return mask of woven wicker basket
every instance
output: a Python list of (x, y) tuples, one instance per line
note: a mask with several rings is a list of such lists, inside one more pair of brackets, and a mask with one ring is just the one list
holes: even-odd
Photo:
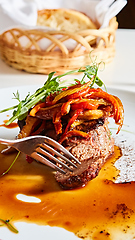
[[(50, 31), (46, 32), (38, 30), (26, 30), (15, 28), (6, 31), (0, 35), (0, 53), (1, 57), (6, 63), (15, 68), (20, 70), (24, 70), (28, 72), (35, 73), (49, 74), (52, 71), (56, 71), (56, 73), (63, 73), (66, 71), (76, 69), (86, 65), (91, 64), (91, 59), (98, 62), (103, 61), (106, 63), (111, 62), (114, 57), (115, 53), (115, 34), (118, 24), (115, 17), (110, 22), (109, 27), (102, 29), (88, 29), (73, 33), (69, 32), (57, 31)], [(65, 42), (69, 39), (76, 42), (76, 46), (72, 49), (67, 49)], [(44, 41), (49, 41), (49, 45), (44, 49), (40, 46), (39, 42), (43, 42)]]

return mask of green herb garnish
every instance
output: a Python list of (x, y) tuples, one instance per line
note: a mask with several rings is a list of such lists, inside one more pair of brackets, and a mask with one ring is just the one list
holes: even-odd
[(20, 151), (19, 151), (16, 156), (14, 160), (6, 171), (1, 174), (0, 177), (1, 177), (8, 173), (18, 158), (20, 154)]
[[(56, 76), (53, 75), (57, 72), (52, 72), (48, 75), (48, 79), (47, 80), (43, 86), (37, 90), (31, 96), (29, 92), (28, 94), (24, 100), (20, 100), (19, 92), (17, 90), (17, 94), (13, 93), (14, 97), (13, 99), (15, 99), (19, 101), (19, 104), (14, 106), (0, 111), (0, 113), (5, 112), (10, 110), (14, 110), (12, 116), (6, 124), (7, 125), (8, 125), (17, 119), (20, 120), (24, 119), (27, 115), (29, 110), (36, 104), (40, 101), (44, 101), (47, 96), (54, 93), (55, 92), (60, 92), (63, 88), (67, 88), (67, 87), (69, 80), (68, 78), (67, 80), (62, 82), (61, 79), (63, 76), (79, 73), (83, 73), (83, 76), (81, 80), (74, 79), (75, 85), (78, 81), (82, 84), (83, 84), (87, 81), (85, 81), (86, 76), (89, 80), (90, 79), (94, 76), (94, 78), (90, 86), (92, 88), (94, 84), (98, 85), (100, 87), (104, 86), (105, 87), (104, 83), (101, 81), (97, 75), (99, 64), (94, 64), (91, 66), (89, 65), (79, 69), (80, 70), (67, 71), (69, 72)], [(63, 86), (63, 83), (66, 83), (66, 86)], [(72, 85), (74, 84), (69, 84)]]
[(10, 231), (15, 232), (13, 233), (18, 233), (18, 230), (9, 222), (12, 220), (5, 220), (0, 218), (0, 222), (1, 220), (2, 224), (0, 224), (0, 226), (2, 226), (6, 225)]

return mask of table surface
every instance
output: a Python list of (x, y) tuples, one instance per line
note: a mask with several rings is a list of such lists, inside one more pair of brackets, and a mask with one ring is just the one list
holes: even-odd
[[(135, 63), (135, 30), (131, 29), (118, 29), (116, 32), (116, 54), (112, 62), (108, 64), (105, 65), (105, 69), (103, 71), (99, 71), (98, 74), (99, 76), (107, 86), (119, 89), (123, 89), (131, 91), (135, 91), (135, 79), (134, 75)], [(45, 81), (47, 76), (42, 74), (32, 74), (17, 70), (7, 65), (0, 59), (0, 88), (7, 88), (12, 86), (16, 86), (40, 85), (42, 86)]]

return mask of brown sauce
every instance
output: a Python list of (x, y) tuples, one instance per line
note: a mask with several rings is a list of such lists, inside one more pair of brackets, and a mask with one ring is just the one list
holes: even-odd
[[(114, 162), (120, 157), (121, 153), (120, 149), (115, 146), (115, 152), (113, 156), (109, 158), (97, 177), (88, 183), (84, 188), (66, 191), (61, 189), (55, 180), (52, 171), (47, 167), (34, 161), (30, 164), (25, 160), (25, 156), (21, 155), (13, 166), (8, 174), (0, 178), (0, 218), (5, 219), (10, 219), (13, 217), (13, 221), (22, 221), (46, 225), (61, 227), (73, 233), (79, 237), (85, 239), (101, 240), (120, 239), (114, 237), (120, 233), (120, 236), (128, 234), (134, 236), (135, 222), (135, 182), (123, 184), (117, 184), (113, 182), (118, 177), (119, 171), (114, 166)], [(0, 154), (0, 174), (7, 170), (17, 154), (7, 155)], [(30, 196), (34, 196), (42, 200), (40, 203), (28, 203), (21, 201), (16, 198), (16, 195), (21, 193)], [(2, 146), (0, 144), (0, 151), (2, 150)]]
[(10, 129), (15, 128), (19, 127), (18, 126), (18, 124), (14, 122), (13, 122), (8, 125), (5, 124), (9, 121), (7, 120), (2, 121), (4, 122), (4, 123), (0, 125), (0, 127), (5, 127)]

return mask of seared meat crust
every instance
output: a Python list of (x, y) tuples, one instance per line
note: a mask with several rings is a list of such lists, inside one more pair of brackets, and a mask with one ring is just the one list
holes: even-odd
[(74, 169), (72, 173), (67, 171), (67, 173), (63, 174), (59, 172), (56, 173), (55, 177), (57, 182), (65, 189), (71, 189), (85, 186), (88, 182), (89, 181), (97, 176), (101, 168), (106, 161), (109, 156), (113, 153), (114, 149), (114, 141), (112, 137), (111, 136), (107, 121), (103, 121), (102, 119), (102, 124), (95, 124), (92, 129), (89, 129), (89, 133), (90, 137), (88, 140), (75, 137), (70, 138), (66, 140), (65, 146), (74, 156), (80, 160), (81, 164), (82, 165), (78, 165), (78, 169)]

